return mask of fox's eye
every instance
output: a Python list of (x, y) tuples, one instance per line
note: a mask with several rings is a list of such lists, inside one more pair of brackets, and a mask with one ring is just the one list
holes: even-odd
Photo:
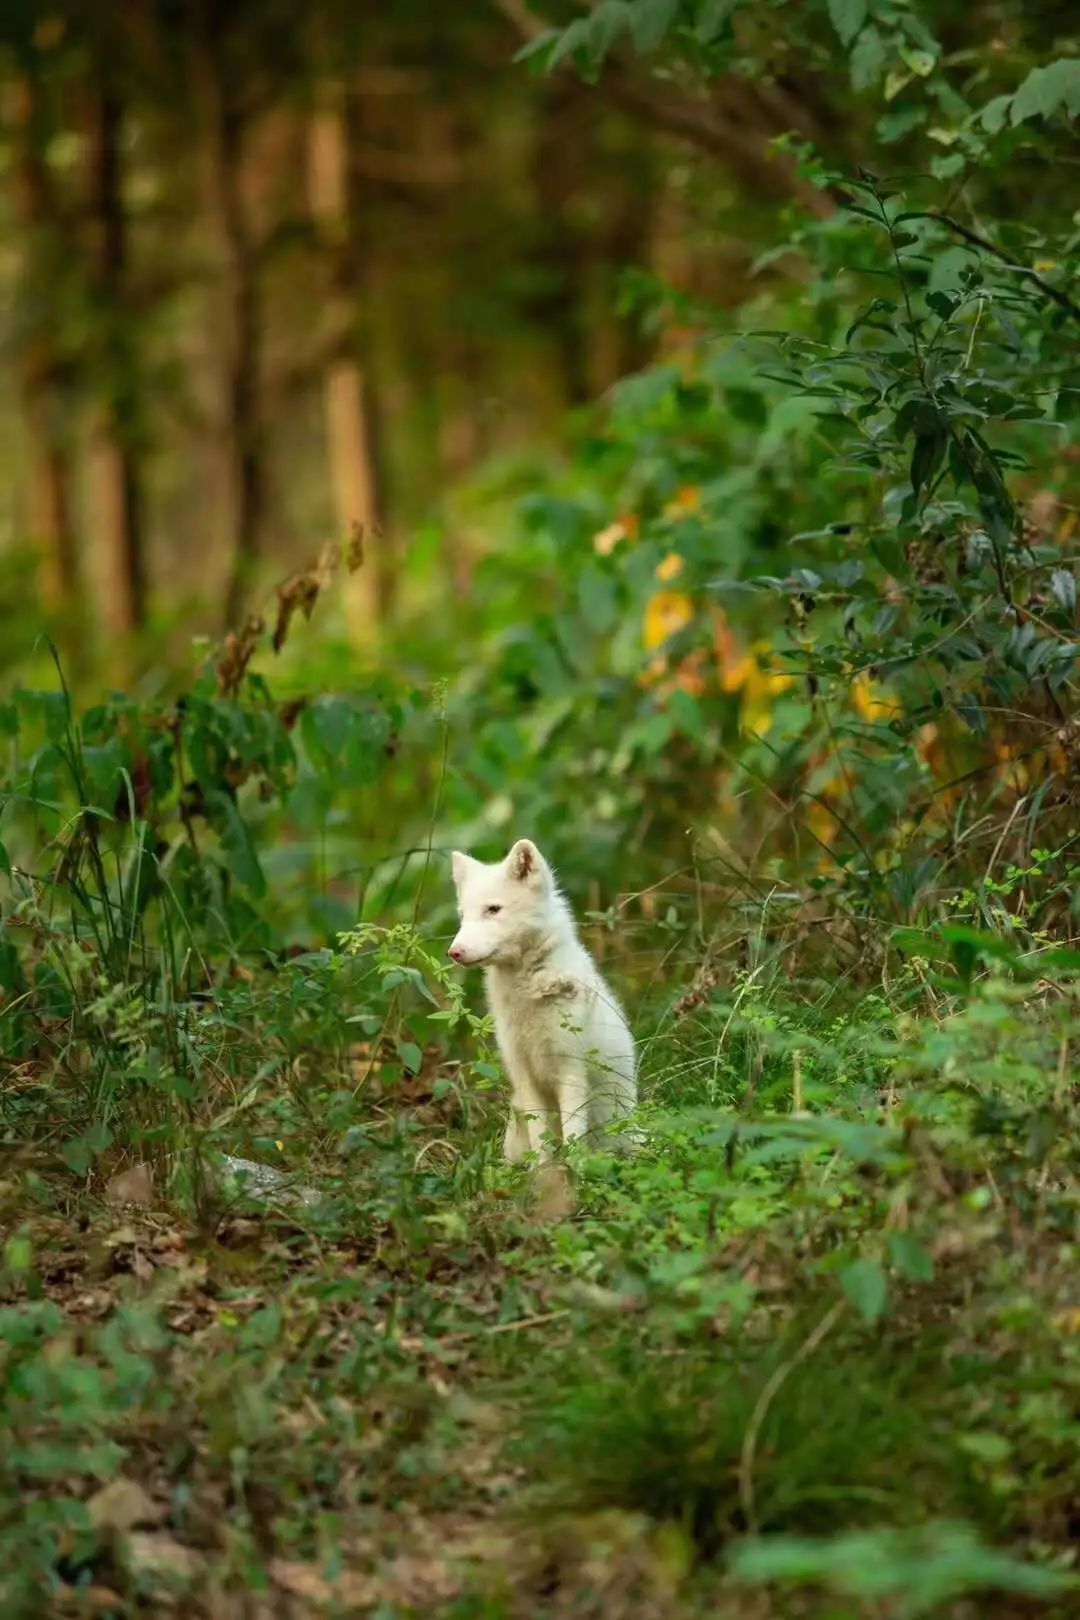
[(494, 916), (499, 914), (503, 908), (501, 904), (489, 904), (484, 909), (484, 916)]

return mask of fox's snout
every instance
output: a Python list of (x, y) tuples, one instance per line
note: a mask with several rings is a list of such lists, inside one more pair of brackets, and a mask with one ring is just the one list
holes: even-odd
[(459, 964), (465, 961), (466, 953), (464, 948), (459, 944), (455, 942), (448, 947), (448, 954), (451, 959)]

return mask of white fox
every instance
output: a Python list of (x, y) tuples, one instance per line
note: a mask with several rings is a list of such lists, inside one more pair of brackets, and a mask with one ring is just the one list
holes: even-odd
[(570, 907), (556, 884), (551, 868), (531, 840), (518, 840), (502, 863), (486, 864), (458, 851), (451, 857), (462, 925), (449, 948), (450, 958), (464, 966), (483, 964), (498, 1044), (511, 1086), (511, 1114), (503, 1144), (507, 1160), (517, 1161), (531, 1151), (546, 1159), (552, 1146), (593, 1133), (632, 1110), (636, 1099), (634, 1042), (621, 1007), (578, 937)]

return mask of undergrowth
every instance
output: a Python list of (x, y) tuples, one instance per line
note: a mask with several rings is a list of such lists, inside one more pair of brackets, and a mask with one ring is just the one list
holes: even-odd
[[(487, 1021), (440, 955), (445, 879), (427, 856), (423, 923), (358, 926), (335, 945), (219, 969), (182, 994), (159, 944), (93, 927), (122, 882), (76, 897), (63, 931), (29, 880), (13, 875), (22, 988), (5, 1006), (2, 1328), (5, 1447), (0, 1464), (4, 1613), (247, 1613), (245, 1592), (279, 1612), (481, 1615), (951, 1615), (1073, 1612), (1078, 1470), (1077, 1124), (1071, 1065), (1077, 1028), (1076, 956), (1032, 937), (948, 924), (882, 939), (884, 971), (861, 991), (787, 973), (785, 926), (760, 917), (752, 960), (733, 958), (721, 931), (702, 952), (698, 900), (672, 902), (662, 983), (641, 962), (642, 1142), (630, 1159), (583, 1148), (570, 1158), (553, 1208), (548, 1183), (499, 1160), (501, 1085)], [(599, 915), (588, 927), (613, 976), (633, 980), (634, 945), (622, 956)], [(268, 1192), (225, 1174), (232, 1154), (281, 1172)]]

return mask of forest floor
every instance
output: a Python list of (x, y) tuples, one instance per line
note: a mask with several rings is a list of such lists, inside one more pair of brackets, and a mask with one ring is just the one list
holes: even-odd
[[(477, 1617), (734, 1617), (1070, 1616), (1080, 1605), (1072, 1574), (1080, 1525), (1080, 1340), (1075, 1109), (1066, 1056), (1076, 993), (1042, 982), (1022, 988), (991, 984), (906, 1022), (873, 996), (829, 1024), (794, 994), (720, 1026), (708, 1006), (686, 1010), (649, 1054), (642, 1147), (628, 1160), (593, 1151), (539, 1176), (499, 1164), (497, 1093), (463, 1108), (452, 1065), (432, 1047), (414, 1074), (304, 1072), (302, 1085), (265, 1082), (258, 1103), (283, 1182), (266, 1194), (209, 1169), (182, 1195), (169, 1142), (144, 1166), (127, 1153), (92, 1180), (59, 1168), (46, 1133), (16, 1146), (2, 1172), (0, 1559), (4, 1616), (87, 1615)], [(253, 1102), (221, 1097), (214, 1151), (237, 1125)], [(4, 1079), (8, 1100), (44, 1083), (28, 1063)], [(331, 1129), (346, 1090), (353, 1120), (345, 1141)], [(250, 1118), (231, 1145), (251, 1152)]]

